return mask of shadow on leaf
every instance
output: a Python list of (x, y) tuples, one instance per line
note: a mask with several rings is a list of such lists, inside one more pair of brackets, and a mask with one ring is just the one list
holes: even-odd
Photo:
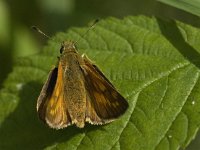
[(41, 87), (43, 86), (35, 82), (31, 82), (24, 85), (19, 94), (20, 100), (18, 105), (14, 112), (13, 112), (5, 119), (0, 128), (0, 149), (30, 149), (41, 149), (52, 145), (56, 143), (64, 142), (68, 140), (72, 137), (79, 133), (86, 132), (87, 128), (90, 130), (93, 130), (97, 128), (95, 127), (87, 127), (83, 129), (80, 129), (74, 126), (71, 126), (65, 129), (57, 130), (51, 129), (45, 125), (38, 118), (36, 110), (36, 101), (40, 91)]
[(159, 25), (160, 29), (162, 33), (166, 38), (185, 58), (199, 68), (200, 68), (200, 56), (199, 52), (198, 52), (191, 46), (186, 42), (181, 33), (179, 28), (177, 26), (175, 21), (173, 20), (167, 21), (161, 20), (163, 19), (156, 18)]

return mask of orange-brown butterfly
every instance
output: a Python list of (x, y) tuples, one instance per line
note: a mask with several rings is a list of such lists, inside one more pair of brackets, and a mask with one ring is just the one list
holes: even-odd
[(108, 123), (114, 120), (124, 113), (128, 109), (128, 104), (126, 100), (120, 94), (115, 88), (112, 84), (104, 75), (99, 69), (96, 65), (95, 65), (84, 55), (81, 56), (77, 51), (74, 41), (66, 41), (61, 44), (60, 55), (58, 65), (53, 68), (50, 72), (47, 80), (43, 87), (39, 97), (37, 101), (37, 109), (40, 119), (42, 120), (52, 128), (58, 129), (66, 127), (73, 124), (80, 128), (84, 127), (86, 122), (97, 125), (102, 124)]

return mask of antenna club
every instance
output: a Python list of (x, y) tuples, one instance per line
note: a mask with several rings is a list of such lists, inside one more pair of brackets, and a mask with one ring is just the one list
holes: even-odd
[(31, 30), (32, 29), (36, 31), (39, 31), (39, 29), (35, 26), (31, 26)]

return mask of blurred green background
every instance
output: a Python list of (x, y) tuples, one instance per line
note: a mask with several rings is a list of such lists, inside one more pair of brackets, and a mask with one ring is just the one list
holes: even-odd
[[(51, 36), (57, 32), (61, 32), (66, 30), (70, 27), (75, 27), (87, 26), (90, 21), (98, 18), (103, 19), (110, 16), (120, 18), (131, 15), (140, 15), (157, 16), (163, 19), (174, 19), (179, 20), (188, 24), (198, 27), (200, 26), (200, 21), (199, 17), (193, 15), (178, 9), (161, 3), (154, 0), (93, 0), (28, 0), (30, 1), (24, 0), (1, 0), (0, 3), (0, 87), (3, 88), (3, 82), (11, 71), (14, 64), (15, 60), (25, 56), (29, 56), (39, 52), (45, 44), (46, 40), (39, 35), (34, 33), (30, 28), (32, 25), (36, 25), (46, 33)], [(192, 142), (188, 149), (193, 149), (197, 148), (200, 143), (197, 138), (196, 140)]]

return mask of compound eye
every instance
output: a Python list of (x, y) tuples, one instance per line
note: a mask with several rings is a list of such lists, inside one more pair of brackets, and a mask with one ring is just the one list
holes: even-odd
[(61, 46), (60, 51), (60, 53), (61, 55), (64, 49), (64, 46)]

